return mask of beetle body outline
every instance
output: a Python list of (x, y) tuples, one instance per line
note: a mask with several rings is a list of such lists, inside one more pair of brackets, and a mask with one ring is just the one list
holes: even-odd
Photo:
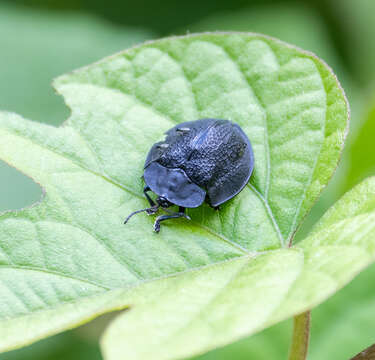
[[(251, 142), (240, 126), (228, 120), (206, 118), (182, 123), (167, 131), (165, 140), (154, 144), (147, 155), (144, 167), (144, 178), (145, 184), (144, 193), (150, 204), (150, 208), (137, 211), (129, 215), (125, 222), (126, 223), (132, 215), (141, 211), (145, 211), (149, 214), (153, 214), (160, 208), (170, 214), (160, 216), (155, 220), (154, 229), (157, 233), (160, 229), (160, 222), (171, 218), (184, 217), (190, 219), (185, 213), (185, 208), (194, 208), (199, 206), (205, 201), (212, 207), (217, 209), (220, 205), (237, 195), (247, 184), (253, 171), (254, 165), (254, 157)], [(179, 212), (175, 213), (166, 210), (172, 205), (179, 205)], [(155, 203), (146, 192), (150, 190), (158, 195)]]

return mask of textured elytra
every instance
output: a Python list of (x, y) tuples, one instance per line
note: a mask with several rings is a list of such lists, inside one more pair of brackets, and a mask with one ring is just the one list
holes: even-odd
[[(15, 115), (5, 114), (0, 115), (0, 157), (30, 175), (46, 189), (46, 197), (40, 205), (24, 211), (2, 215), (0, 226), (1, 268), (0, 276), (7, 295), (0, 302), (1, 318), (24, 318), (54, 307), (61, 313), (57, 325), (39, 320), (39, 337), (64, 327), (65, 304), (77, 302), (83, 297), (119, 288), (132, 288), (139, 284), (212, 266), (217, 263), (244, 261), (245, 278), (251, 274), (254, 282), (256, 272), (264, 266), (265, 272), (282, 273), (273, 254), (264, 257), (258, 253), (285, 246), (336, 166), (346, 129), (347, 109), (344, 96), (333, 74), (318, 59), (277, 41), (256, 35), (232, 34), (207, 34), (162, 40), (133, 48), (58, 79), (54, 84), (72, 110), (71, 118), (59, 129), (27, 121)], [(147, 205), (142, 194), (142, 170), (147, 150), (174, 124), (205, 117), (229, 119), (239, 124), (251, 140), (254, 150), (255, 164), (254, 177), (245, 189), (218, 213), (207, 207), (189, 211), (192, 221), (180, 220), (166, 225), (157, 237), (151, 230), (152, 219), (147, 217), (134, 218), (125, 228), (122, 224), (125, 216), (133, 210)], [(281, 254), (286, 254), (283, 270), (291, 267), (289, 274), (300, 274), (294, 266), (302, 261), (300, 251), (276, 250)], [(36, 339), (31, 329), (26, 340), (17, 338), (16, 326), (14, 332), (3, 337), (4, 349)], [(280, 290), (279, 302), (293, 283), (293, 277), (280, 283), (282, 288), (274, 288), (274, 282), (265, 283), (266, 293)], [(93, 315), (77, 306), (77, 320)], [(8, 281), (10, 272), (20, 274), (18, 284)], [(253, 324), (240, 329), (250, 332), (257, 328)], [(133, 303), (131, 297), (122, 302), (123, 306)], [(250, 260), (257, 254), (260, 258), (254, 263)], [(259, 303), (264, 303), (264, 295), (260, 294)], [(223, 267), (216, 264), (213, 272)], [(235, 337), (241, 336), (236, 329)]]
[(200, 119), (193, 121), (180, 123), (167, 131), (165, 140), (154, 144), (147, 155), (145, 163), (144, 178), (146, 185), (158, 195), (164, 197), (173, 204), (184, 207), (193, 208), (200, 206), (204, 200), (212, 207), (217, 207), (234, 197), (246, 186), (253, 171), (254, 159), (251, 143), (246, 135), (238, 125), (224, 119)]

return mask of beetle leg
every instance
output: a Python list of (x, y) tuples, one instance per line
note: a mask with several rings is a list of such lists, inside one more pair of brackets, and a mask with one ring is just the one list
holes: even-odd
[(151, 207), (152, 207), (156, 205), (155, 203), (147, 193), (149, 191), (151, 191), (150, 187), (146, 185), (143, 190), (144, 194), (148, 201)]
[(154, 224), (154, 231), (158, 233), (160, 230), (160, 222), (164, 221), (169, 219), (178, 218), (184, 217), (190, 220), (190, 217), (183, 212), (179, 212), (177, 213), (173, 213), (169, 215), (162, 215), (156, 218), (156, 220)]
[(146, 185), (143, 190), (144, 194), (148, 201), (151, 207), (151, 208), (146, 210), (147, 215), (151, 215), (155, 214), (158, 208), (157, 204), (155, 203), (147, 193), (149, 191), (151, 191), (150, 187)]
[(179, 213), (185, 213), (185, 207), (179, 206)]
[(185, 218), (187, 219), (190, 220), (192, 219), (185, 213), (186, 208), (181, 206), (180, 205), (178, 214), (182, 215), (180, 216)]

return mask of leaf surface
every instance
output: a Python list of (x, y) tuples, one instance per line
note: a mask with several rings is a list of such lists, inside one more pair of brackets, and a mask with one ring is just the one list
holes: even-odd
[[(130, 358), (145, 359), (151, 356), (162, 359), (184, 358), (188, 355), (198, 354), (242, 337), (312, 308), (334, 293), (374, 260), (375, 252), (375, 178), (370, 178), (345, 195), (324, 217), (321, 222), (322, 230), (318, 228), (313, 234), (292, 248), (275, 250), (256, 256), (255, 259), (230, 261), (223, 265), (217, 265), (162, 282), (162, 291), (157, 293), (155, 286), (160, 290), (160, 285), (153, 283), (140, 292), (137, 306), (128, 313), (120, 315), (110, 326), (103, 338), (102, 345), (106, 359), (117, 359), (125, 355)], [(147, 338), (147, 346), (144, 346), (144, 338)], [(177, 309), (184, 309), (183, 314)], [(224, 270), (217, 268), (224, 266)]]
[[(0, 280), (2, 296), (0, 303), (0, 348), (4, 350), (20, 346), (83, 322), (106, 311), (133, 306), (131, 311), (120, 317), (109, 330), (104, 340), (106, 357), (117, 359), (117, 348), (138, 359), (147, 356), (143, 345), (146, 337), (156, 349), (152, 357), (171, 358), (192, 355), (244, 336), (319, 303), (345, 283), (365, 263), (349, 264), (344, 248), (341, 262), (319, 273), (313, 246), (307, 243), (291, 249), (286, 249), (295, 232), (335, 169), (346, 133), (348, 110), (344, 95), (335, 77), (325, 64), (312, 55), (273, 39), (254, 34), (219, 33), (170, 38), (143, 44), (57, 79), (54, 84), (71, 109), (71, 116), (61, 128), (34, 123), (13, 114), (0, 114), (0, 158), (28, 174), (45, 189), (45, 198), (37, 206), (15, 213), (5, 213), (0, 220)], [(161, 139), (164, 132), (177, 123), (205, 117), (226, 118), (239, 123), (252, 141), (255, 155), (255, 172), (248, 186), (217, 213), (207, 206), (189, 211), (192, 221), (180, 220), (163, 224), (161, 234), (152, 233), (152, 217), (136, 216), (125, 227), (122, 223), (126, 215), (147, 205), (142, 193), (142, 168), (146, 153), (153, 143)], [(128, 330), (133, 345), (124, 349), (116, 343)], [(336, 280), (331, 275), (344, 265), (348, 267)], [(331, 251), (321, 246), (323, 259), (329, 259)], [(368, 250), (359, 247), (351, 255), (357, 257)], [(154, 333), (165, 320), (164, 333)], [(189, 338), (195, 346), (183, 347)], [(363, 260), (367, 264), (372, 255)], [(121, 336), (115, 329), (121, 327)]]

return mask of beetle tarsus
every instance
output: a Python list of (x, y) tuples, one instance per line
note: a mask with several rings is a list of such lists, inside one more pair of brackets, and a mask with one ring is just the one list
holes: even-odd
[(160, 231), (160, 222), (157, 220), (156, 220), (153, 227), (154, 227), (154, 232), (159, 233)]
[[(181, 217), (191, 220), (191, 219), (188, 215), (183, 212), (178, 212), (176, 213), (170, 213), (170, 215), (162, 215), (156, 218), (154, 225), (154, 230), (157, 234), (160, 230), (160, 223), (163, 221), (170, 219), (177, 218), (181, 218)], [(164, 208), (163, 210), (165, 210)]]

